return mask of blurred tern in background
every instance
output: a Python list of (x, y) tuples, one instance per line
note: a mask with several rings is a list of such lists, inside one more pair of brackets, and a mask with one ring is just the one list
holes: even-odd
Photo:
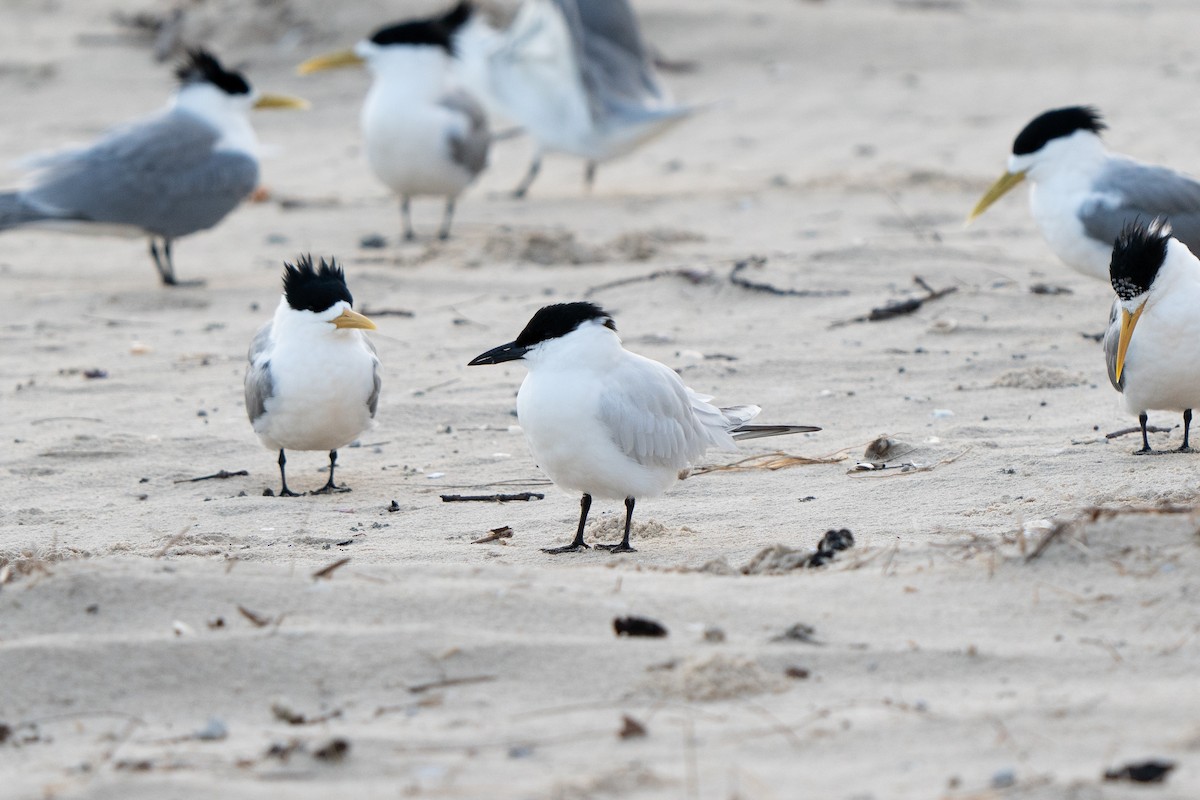
[(566, 546), (543, 550), (552, 554), (587, 549), (583, 536), (592, 496), (625, 501), (626, 515), (623, 541), (616, 545), (595, 545), (613, 552), (633, 552), (629, 539), (635, 501), (660, 495), (678, 481), (680, 473), (712, 447), (735, 451), (735, 440), (821, 430), (814, 426), (747, 425), (762, 409), (751, 404), (720, 409), (708, 402), (711, 398), (695, 393), (667, 366), (623, 349), (611, 316), (590, 302), (549, 305), (536, 312), (517, 339), (478, 355), (469, 365), (491, 365), (522, 359), (529, 370), (517, 395), (518, 418), (535, 461), (558, 487), (582, 493), (580, 518), (574, 540)]
[(333, 483), (338, 449), (353, 442), (359, 435), (373, 427), (381, 388), (377, 350), (362, 331), (376, 329), (375, 323), (352, 309), (353, 301), (338, 263), (322, 259), (315, 270), (310, 256), (302, 256), (295, 265), (285, 263), (284, 292), (272, 320), (259, 329), (250, 347), (244, 382), (245, 406), (253, 428), (266, 448), (279, 451), (278, 461), (282, 486), (279, 496), (298, 496), (287, 487), (284, 450), (328, 450), (330, 462), (328, 482), (313, 494), (350, 491)]
[(1128, 224), (1116, 242), (1111, 255), (1111, 282), (1117, 294), (1104, 342), (1109, 380), (1120, 393), (1124, 411), (1138, 415), (1144, 445), (1135, 454), (1152, 454), (1147, 435), (1148, 410), (1183, 411), (1183, 440), (1178, 452), (1191, 452), (1189, 437), (1192, 409), (1200, 406), (1200, 262), (1187, 247), (1173, 237), (1170, 225), (1159, 219), (1152, 222), (1141, 221)]
[(473, 9), (465, 0), (440, 17), (400, 23), (382, 28), (350, 49), (312, 58), (297, 67), (301, 75), (344, 66), (366, 65), (374, 77), (362, 107), (361, 122), (368, 162), (379, 180), (400, 196), (405, 241), (414, 240), (409, 201), (414, 196), (436, 195), (446, 199), (444, 219), (437, 237), (448, 239), (456, 200), (486, 166), (491, 139), (483, 106), (452, 80), (451, 64), (454, 58), (453, 33), (471, 17)]
[(1089, 107), (1069, 107), (1045, 112), (1030, 122), (1014, 140), (1007, 172), (988, 190), (968, 216), (968, 224), (1026, 177), (1031, 183), (1029, 196), (1032, 214), (1048, 245), (1064, 263), (1086, 275), (1107, 281), (1114, 242), (1129, 222), (1160, 217), (1169, 220), (1175, 237), (1196, 252), (1200, 252), (1200, 182), (1165, 167), (1147, 164), (1107, 151), (1099, 135), (1106, 127), (1096, 109)]
[(464, 81), (490, 107), (526, 130), (538, 145), (528, 172), (513, 194), (522, 198), (538, 175), (544, 151), (559, 151), (586, 159), (585, 183), (590, 189), (597, 164), (626, 154), (688, 117), (695, 109), (673, 104), (658, 80), (651, 57), (641, 37), (634, 11), (627, 0), (525, 0), (507, 29), (499, 33), (477, 17), (459, 30), (455, 37)]
[(67, 150), (34, 159), (35, 172), (30, 188), (0, 193), (0, 229), (31, 226), (91, 234), (149, 235), (150, 252), (164, 285), (177, 286), (172, 255), (173, 239), (215, 226), (257, 187), (259, 178), (258, 143), (246, 113), (252, 108), (307, 108), (307, 102), (295, 98), (255, 93), (240, 72), (225, 70), (214, 56), (203, 50), (193, 50), (176, 72), (181, 84), (164, 113), (111, 132), (90, 147)]

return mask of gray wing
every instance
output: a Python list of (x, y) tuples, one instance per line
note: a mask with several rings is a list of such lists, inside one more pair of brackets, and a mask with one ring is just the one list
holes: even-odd
[[(248, 354), (248, 364), (244, 379), (244, 390), (245, 406), (249, 419), (253, 423), (265, 413), (265, 403), (273, 394), (273, 383), (270, 371), (269, 349), (271, 344), (272, 323), (268, 322), (260, 328), (252, 341)], [(376, 384), (376, 395), (378, 391), (378, 378)]]
[(51, 159), (30, 190), (22, 193), (26, 200), (50, 214), (63, 218), (140, 227), (150, 233), (171, 239), (213, 226), (252, 192), (258, 181), (257, 159), (242, 153), (214, 150), (219, 132), (190, 113), (178, 109), (111, 134), (90, 147)]
[(473, 175), (477, 175), (487, 166), (490, 137), (486, 115), (481, 105), (468, 92), (457, 90), (444, 95), (439, 101), (442, 106), (465, 115), (468, 122), (468, 128), (464, 135), (451, 135), (449, 142), (452, 160), (463, 167)]
[(363, 340), (374, 358), (373, 371), (373, 389), (367, 401), (367, 405), (372, 419), (374, 419), (376, 415), (382, 383), (379, 371), (381, 363), (378, 357), (377, 350), (374, 344), (369, 339), (364, 336)]
[(604, 114), (619, 113), (625, 107), (637, 107), (663, 98), (650, 58), (642, 42), (633, 10), (626, 0), (555, 0), (570, 33), (584, 86), (588, 94), (594, 119)]
[(1113, 303), (1110, 313), (1109, 323), (1104, 336), (1103, 345), (1105, 354), (1108, 377), (1112, 386), (1119, 391), (1123, 392), (1124, 375), (1119, 382), (1116, 378), (1116, 361), (1119, 342), (1120, 324), (1120, 302), (1118, 298)]
[(687, 388), (677, 374), (662, 364), (638, 357), (623, 363), (610, 374), (609, 389), (600, 397), (599, 408), (600, 419), (622, 452), (640, 464), (648, 466), (663, 466), (682, 469), (700, 457), (714, 441), (705, 422), (698, 414), (711, 409), (709, 424), (724, 428), (724, 417)]
[[(1200, 252), (1200, 182), (1165, 167), (1145, 164), (1126, 158), (1114, 158), (1099, 177), (1093, 191), (1102, 195), (1085, 203), (1080, 209), (1079, 217), (1088, 235), (1109, 245), (1115, 242), (1125, 224), (1139, 218), (1147, 223), (1158, 217), (1169, 218), (1173, 235), (1195, 252)], [(1120, 197), (1119, 201), (1107, 200), (1104, 195)]]

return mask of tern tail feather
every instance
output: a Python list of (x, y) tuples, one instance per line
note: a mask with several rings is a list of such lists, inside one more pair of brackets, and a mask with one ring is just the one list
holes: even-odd
[(821, 427), (801, 425), (743, 425), (730, 431), (733, 439), (737, 440), (759, 438), (782, 435), (820, 431)]
[(18, 192), (2, 192), (0, 196), (0, 231), (48, 219), (53, 219), (56, 215), (50, 214), (30, 203)]

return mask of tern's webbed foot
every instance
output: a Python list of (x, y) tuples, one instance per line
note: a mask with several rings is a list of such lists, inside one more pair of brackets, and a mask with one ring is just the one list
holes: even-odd
[(595, 547), (599, 549), (603, 549), (613, 553), (637, 552), (635, 548), (623, 542), (619, 543), (611, 544), (596, 544)]
[(337, 486), (331, 483), (324, 484), (324, 486), (317, 490), (310, 492), (311, 495), (320, 495), (340, 493), (347, 493), (353, 490), (347, 486)]
[(1165, 451), (1156, 450), (1145, 447), (1141, 448), (1141, 449), (1133, 451), (1133, 455), (1162, 455)]
[(1184, 454), (1197, 452), (1196, 450), (1189, 446), (1182, 446), (1172, 451), (1178, 453), (1184, 453)]
[(163, 285), (174, 288), (189, 288), (202, 287), (206, 285), (206, 281), (202, 279), (180, 280), (172, 278), (163, 280)]
[(577, 552), (591, 548), (584, 542), (580, 541), (559, 547), (551, 548), (542, 548), (541, 551), (548, 554), (559, 554), (573, 552)]
[[(285, 487), (278, 494), (279, 497), (298, 497), (303, 495), (296, 493)], [(268, 488), (263, 491), (263, 497), (275, 497), (276, 495), (272, 489)]]

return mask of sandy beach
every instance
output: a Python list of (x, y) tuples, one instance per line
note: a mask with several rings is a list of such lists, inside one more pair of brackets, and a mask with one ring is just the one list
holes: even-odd
[[(554, 798), (1077, 800), (1200, 797), (1198, 455), (1132, 456), (1137, 436), (1105, 437), (1137, 422), (1120, 410), (1099, 345), (1113, 290), (1060, 264), (1037, 233), (1022, 190), (964, 229), (965, 214), (1003, 168), (1014, 134), (1043, 109), (1089, 102), (1105, 113), (1111, 149), (1200, 175), (1199, 8), (1188, 2), (781, 0), (634, 0), (648, 38), (666, 59), (691, 67), (663, 75), (677, 99), (707, 110), (634, 154), (600, 167), (594, 191), (585, 194), (581, 161), (550, 155), (527, 200), (509, 198), (533, 151), (526, 138), (496, 143), (491, 167), (459, 203), (454, 238), (436, 242), (440, 202), (414, 202), (418, 243), (401, 244), (397, 203), (372, 176), (362, 156), (357, 114), (369, 77), (352, 69), (297, 78), (295, 64), (437, 3), (206, 2), (190, 4), (183, 31), (241, 67), (258, 88), (309, 98), (310, 112), (256, 112), (266, 197), (174, 247), (177, 273), (205, 287), (162, 289), (141, 239), (96, 239), (17, 230), (0, 235), (0, 707), (0, 798)], [(541, 553), (572, 536), (580, 499), (552, 487), (530, 459), (514, 413), (522, 366), (466, 367), (472, 356), (513, 338), (540, 305), (584, 298), (606, 307), (628, 348), (677, 369), (689, 385), (723, 403), (759, 403), (762, 421), (821, 425), (821, 433), (746, 442), (738, 455), (716, 452), (667, 495), (637, 504), (633, 555)], [(375, 319), (384, 380), (377, 427), (339, 455), (338, 474), (351, 494), (279, 499), (275, 454), (260, 446), (243, 411), (242, 377), (249, 340), (278, 304), (282, 263), (306, 252), (340, 259), (359, 310)], [(18, 185), (22, 155), (88, 141), (114, 125), (159, 109), (172, 87), (171, 64), (154, 62), (152, 38), (119, 21), (170, 3), (15, 1), (0, 9), (1, 187)], [(828, 530), (850, 529), (855, 544), (819, 568), (772, 569), (768, 560), (811, 551)], [(325, 453), (288, 453), (289, 483), (303, 491), (325, 481)], [(1176, 764), (1160, 785), (1105, 780), (1105, 771), (1156, 759)], [(855, 321), (877, 307), (926, 294), (915, 278), (943, 294), (911, 314), (879, 322)], [(624, 508), (597, 501), (588, 538), (617, 538)], [(444, 503), (440, 495), (530, 491), (545, 499), (510, 503)], [(630, 615), (660, 622), (666, 638), (616, 637), (613, 622)], [(1179, 445), (1179, 415), (1156, 413), (1155, 447)], [(891, 440), (885, 471), (854, 470), (877, 437)], [(506, 526), (511, 537), (473, 543)]]

